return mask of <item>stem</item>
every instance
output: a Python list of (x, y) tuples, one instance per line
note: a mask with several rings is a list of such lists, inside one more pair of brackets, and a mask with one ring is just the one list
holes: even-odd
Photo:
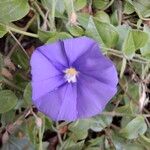
[[(36, 121), (37, 121), (36, 124), (38, 128), (38, 132), (39, 142), (39, 146), (38, 150), (43, 150), (42, 138), (43, 136), (42, 125), (43, 127), (42, 123), (43, 125), (41, 118), (38, 117), (34, 112), (32, 108), (30, 109), (32, 110), (30, 110), (33, 115), (34, 116)], [(40, 118), (40, 123), (39, 121)]]
[(57, 121), (56, 124), (57, 129), (55, 130), (57, 130), (57, 134), (59, 141), (60, 145), (64, 144), (63, 143), (60, 132), (59, 133), (59, 129), (58, 126), (59, 128), (59, 123)]
[(63, 122), (57, 126), (59, 127), (57, 128), (60, 128), (67, 125), (71, 123), (72, 122)]
[[(36, 1), (34, 1), (33, 4), (36, 9), (40, 15), (43, 19), (45, 22), (45, 18), (46, 18), (43, 12)], [(49, 28), (51, 28), (51, 26), (49, 22), (48, 21), (47, 19), (46, 22)]]
[(104, 112), (100, 113), (103, 115), (112, 116), (119, 116), (117, 117), (128, 116), (135, 117), (143, 115), (141, 116), (146, 117), (150, 117), (150, 114), (132, 114), (120, 113), (113, 111), (111, 112)]
[(10, 31), (14, 32), (28, 36), (36, 38), (38, 38), (38, 35), (36, 34), (31, 33), (17, 29), (9, 26), (6, 26), (6, 27), (9, 33)]
[(39, 131), (39, 150), (43, 150), (42, 139), (42, 130), (40, 126)]
[(75, 12), (74, 7), (73, 0), (71, 0), (71, 8), (72, 12)]
[(16, 42), (20, 47), (26, 55), (29, 60), (29, 57), (26, 51), (22, 46), (20, 43), (10, 30), (9, 31), (10, 34)]
[(51, 17), (50, 21), (51, 27), (52, 32), (53, 31), (57, 30), (55, 28), (55, 12), (56, 0), (52, 0), (52, 6)]
[[(34, 15), (27, 24), (24, 29), (25, 32), (30, 26), (35, 19), (36, 17), (36, 15)], [(11, 56), (15, 50), (18, 44), (16, 43), (12, 48), (7, 55), (7, 57), (11, 57)], [(22, 39), (23, 39), (24, 35), (20, 35), (19, 39), (18, 40), (20, 43)]]
[(127, 61), (126, 58), (123, 58), (122, 60), (122, 64), (120, 74), (120, 80), (123, 76), (124, 72), (126, 68)]
[[(125, 55), (124, 55), (122, 51), (117, 50), (109, 48), (103, 47), (102, 48), (107, 50), (107, 52), (105, 52), (115, 56), (122, 58), (126, 58), (127, 59)], [(149, 60), (142, 57), (137, 54), (135, 54), (134, 58), (133, 58), (130, 60), (138, 63), (146, 64), (149, 64), (150, 62)]]

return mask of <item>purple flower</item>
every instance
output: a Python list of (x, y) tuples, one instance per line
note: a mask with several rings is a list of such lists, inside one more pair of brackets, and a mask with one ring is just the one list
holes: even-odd
[(75, 38), (58, 41), (54, 43), (42, 46), (36, 49), (32, 55), (31, 62), (32, 84), (32, 96), (33, 102), (38, 109), (45, 114), (54, 120), (63, 120), (72, 121), (80, 118), (84, 118), (88, 117), (93, 116), (101, 112), (105, 107), (105, 106), (115, 94), (117, 90), (116, 86), (118, 81), (117, 73), (115, 67), (111, 61), (107, 57), (103, 56), (97, 43), (93, 40), (87, 37), (78, 37), (80, 38)]

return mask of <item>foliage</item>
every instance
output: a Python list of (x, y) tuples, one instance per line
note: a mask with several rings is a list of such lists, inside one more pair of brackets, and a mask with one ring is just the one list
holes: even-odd
[[(0, 145), (3, 150), (9, 149), (13, 150), (27, 149), (31, 150), (36, 149), (57, 149), (74, 150), (78, 149), (95, 150), (103, 149), (130, 150), (148, 150), (150, 146), (150, 110), (149, 106), (150, 92), (150, 0), (60, 0), (4, 0), (0, 2), (0, 92)], [(54, 122), (36, 110), (31, 101), (31, 81), (29, 60), (33, 51), (36, 47), (45, 43), (53, 42), (59, 39), (71, 38), (85, 35), (91, 37), (97, 41), (100, 45), (104, 54), (113, 60), (117, 68), (119, 77), (118, 92), (105, 109), (103, 113), (91, 118), (75, 121), (77, 122)]]

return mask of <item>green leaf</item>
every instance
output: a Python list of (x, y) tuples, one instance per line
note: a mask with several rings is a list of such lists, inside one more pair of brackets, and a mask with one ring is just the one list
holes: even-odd
[(121, 136), (122, 136), (128, 139), (134, 139), (138, 137), (140, 135), (144, 134), (146, 132), (147, 128), (147, 126), (145, 122), (144, 117), (140, 116), (138, 116), (135, 118), (127, 124), (125, 128), (121, 129), (120, 132)]
[[(141, 144), (135, 143), (127, 143), (129, 144), (125, 144), (123, 147), (124, 150), (145, 150), (145, 149)], [(122, 149), (121, 148), (121, 150), (122, 150)]]
[(53, 121), (49, 118), (45, 116), (45, 130), (47, 130), (51, 128), (53, 124)]
[(148, 40), (148, 34), (145, 32), (138, 30), (133, 30), (133, 29), (129, 31), (127, 36), (123, 44), (123, 45), (122, 49), (124, 53), (128, 58), (132, 58), (134, 55), (136, 51), (137, 50), (143, 47), (144, 47)]
[(72, 38), (73, 37), (69, 34), (65, 32), (56, 32), (53, 36), (48, 39), (46, 43), (51, 43), (56, 41), (62, 39)]
[(83, 119), (72, 123), (70, 124), (68, 129), (73, 132), (71, 133), (70, 137), (71, 137), (75, 140), (79, 140), (84, 139), (86, 138), (88, 134), (88, 130), (90, 129), (96, 132), (100, 132), (102, 130), (106, 127), (109, 126), (112, 121), (112, 117), (110, 116), (97, 115), (97, 116), (87, 119)]
[(101, 150), (99, 149), (103, 150), (104, 148), (104, 136), (103, 135), (94, 139), (89, 140), (88, 143), (89, 143), (87, 147), (84, 149), (89, 150)]
[(120, 25), (116, 27), (117, 31), (119, 34), (119, 39), (117, 45), (116, 44), (117, 49), (121, 50), (123, 43), (128, 33), (129, 29), (131, 29), (130, 26), (126, 25)]
[[(133, 101), (138, 102), (139, 98), (139, 93), (138, 89), (139, 91), (139, 86), (136, 84), (130, 83), (129, 81), (128, 86), (128, 92), (131, 93), (132, 93), (132, 100), (135, 100)], [(131, 101), (131, 99), (128, 99), (127, 103)], [(139, 71), (140, 73), (140, 69), (138, 69)]]
[(111, 18), (111, 23), (115, 26), (117, 26), (119, 24), (118, 11), (116, 10), (112, 13)]
[(148, 34), (149, 38), (148, 42), (146, 44), (143, 48), (140, 49), (142, 56), (146, 57), (146, 58), (150, 59), (150, 28), (149, 27), (145, 25), (144, 27), (144, 31)]
[(32, 105), (32, 92), (31, 83), (28, 83), (26, 87), (25, 88), (23, 96), (24, 100), (27, 105)]
[(15, 117), (15, 110), (11, 110), (7, 112), (2, 114), (1, 117), (1, 122), (3, 126), (7, 126), (5, 125), (12, 123), (14, 121)]
[(68, 33), (66, 32), (52, 32), (40, 30), (38, 32), (39, 38), (42, 42), (47, 43), (55, 42), (56, 41), (60, 39), (65, 39), (73, 37)]
[(125, 139), (124, 138), (119, 136), (118, 133), (119, 132), (113, 132), (112, 135), (112, 141), (115, 147), (115, 150), (124, 150), (122, 149), (127, 150), (123, 148), (125, 147), (124, 146), (126, 145)]
[(84, 31), (81, 27), (77, 26), (66, 25), (67, 30), (74, 36), (82, 36), (84, 33)]
[(20, 137), (17, 138), (13, 136), (11, 137), (10, 137), (7, 143), (5, 143), (1, 149), (2, 150), (23, 150), (21, 149), (35, 150), (34, 145), (32, 145), (30, 141), (29, 141), (27, 137), (18, 138)]
[[(16, 73), (13, 79), (14, 83), (21, 89), (23, 89), (21, 90), (25, 89), (26, 85), (28, 84), (28, 80), (24, 78), (25, 75), (26, 77), (26, 73), (25, 72), (17, 72), (19, 73)], [(23, 103), (24, 103), (24, 101), (20, 101)], [(24, 75), (23, 77), (23, 73), (24, 73)], [(18, 66), (20, 67), (19, 64)], [(23, 70), (22, 69), (22, 71), (23, 71)]]
[(93, 38), (97, 41), (104, 47), (105, 45), (100, 35), (99, 34), (99, 33), (92, 18), (91, 16), (89, 19), (89, 20), (88, 24), (86, 28), (85, 34), (88, 36)]
[(69, 130), (73, 132), (71, 133), (70, 138), (71, 136), (74, 140), (78, 140), (85, 139), (87, 137), (88, 133), (88, 129), (90, 128), (91, 120), (89, 119), (85, 119), (81, 120), (74, 122), (69, 125)]
[(77, 14), (78, 18), (79, 24), (85, 28), (87, 27), (89, 21), (90, 15), (86, 13), (79, 13)]
[[(63, 0), (61, 1), (55, 0), (56, 4), (55, 11), (55, 15), (58, 17), (62, 17), (63, 14), (65, 10), (64, 1)], [(42, 3), (45, 8), (51, 12), (52, 8), (52, 6), (53, 0), (41, 0)]]
[(110, 23), (110, 19), (108, 14), (106, 12), (102, 11), (97, 11), (96, 15), (95, 13), (95, 18), (102, 22), (109, 23)]
[(143, 147), (144, 146), (140, 146), (142, 145), (140, 144), (135, 141), (131, 143), (129, 142), (131, 141), (128, 141), (122, 137), (119, 136), (117, 132), (114, 132), (112, 135), (112, 141), (115, 147), (115, 150), (144, 150)]
[(134, 5), (135, 10), (141, 19), (144, 19), (150, 17), (150, 1), (148, 0), (143, 0), (145, 1), (141, 0), (135, 0), (133, 1), (132, 2), (133, 7)]
[(39, 28), (38, 33), (39, 38), (42, 42), (46, 43), (50, 37), (55, 35), (55, 33), (54, 32), (44, 31), (40, 29)]
[(133, 5), (127, 1), (125, 1), (124, 10), (123, 12), (126, 14), (128, 14), (128, 15), (133, 13), (135, 10)]
[(100, 36), (102, 40), (106, 47), (111, 48), (115, 47), (116, 43), (117, 44), (119, 37), (118, 33), (116, 29), (113, 25), (106, 23), (101, 22), (95, 19), (94, 22)]
[(6, 27), (0, 24), (0, 38), (2, 38), (7, 32)]
[(75, 0), (74, 4), (75, 8), (77, 11), (81, 9), (86, 6), (87, 1), (85, 0)]
[(141, 143), (148, 148), (149, 146), (150, 148), (150, 138), (147, 137), (143, 135), (140, 135), (139, 140), (140, 144)]
[(116, 112), (123, 113), (127, 114), (128, 117), (128, 114), (132, 114), (133, 112), (132, 113), (132, 108), (131, 107), (132, 103), (130, 102), (131, 103), (127, 103), (126, 105), (118, 107), (115, 109)]
[(10, 110), (15, 107), (15, 106), (17, 103), (18, 99), (14, 93), (12, 91), (8, 90), (4, 90), (0, 91), (0, 113), (4, 113)]
[(16, 50), (12, 55), (12, 60), (14, 63), (15, 64), (19, 66), (21, 68), (25, 70), (27, 70), (29, 67), (29, 61), (26, 55), (22, 50), (22, 49), (19, 48), (17, 49)]
[(27, 0), (3, 0), (5, 1), (1, 1), (0, 4), (0, 11), (1, 9), (0, 18), (0, 22), (6, 23), (18, 20), (22, 18), (29, 12), (30, 8)]
[(81, 141), (76, 143), (70, 139), (67, 139), (63, 144), (63, 146), (62, 146), (64, 150), (82, 150), (83, 144), (84, 146), (84, 141)]
[(92, 3), (94, 7), (99, 9), (104, 10), (106, 8), (110, 1), (108, 0), (93, 0), (93, 3)]
[(66, 11), (68, 15), (68, 18), (74, 10), (74, 8), (73, 1), (69, 0), (70, 1), (66, 0), (63, 0), (65, 5)]
[[(35, 136), (37, 133), (38, 132), (37, 129), (35, 131), (36, 126), (35, 125), (35, 120), (31, 117), (26, 120), (26, 125), (25, 123), (26, 127), (26, 132), (25, 130), (26, 134), (27, 132), (28, 138), (32, 143), (35, 143), (37, 139), (37, 137)], [(36, 144), (36, 146), (37, 146), (37, 145)]]
[(109, 48), (113, 47), (117, 44), (119, 36), (116, 29), (113, 25), (107, 23), (101, 22), (96, 19), (93, 19), (91, 16), (89, 19), (89, 22), (87, 26), (85, 34), (93, 38), (99, 42), (103, 47), (109, 47)]
[(112, 117), (110, 116), (98, 115), (92, 118), (92, 122), (90, 127), (93, 131), (98, 132), (102, 131), (104, 128), (110, 125), (112, 121)]

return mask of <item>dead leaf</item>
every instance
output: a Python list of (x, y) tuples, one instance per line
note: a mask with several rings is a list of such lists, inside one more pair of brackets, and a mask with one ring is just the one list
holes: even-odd
[(11, 73), (8, 69), (4, 68), (2, 68), (1, 73), (1, 75), (11, 80), (13, 79), (13, 77)]
[(10, 69), (11, 70), (15, 71), (15, 65), (14, 65), (9, 57), (5, 57), (7, 58), (4, 58), (4, 65)]

